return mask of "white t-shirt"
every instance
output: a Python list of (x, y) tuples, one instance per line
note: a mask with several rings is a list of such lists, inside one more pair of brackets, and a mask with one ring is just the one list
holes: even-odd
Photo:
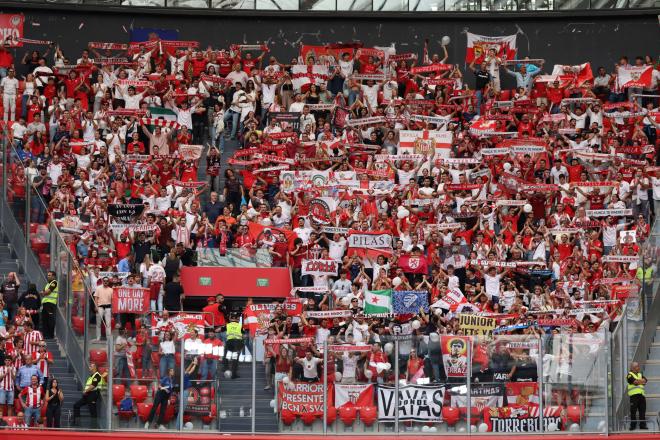
[(322, 362), (322, 359), (312, 357), (311, 361), (306, 358), (302, 359), (303, 370), (303, 374), (305, 378), (310, 379), (318, 378), (317, 365)]
[(489, 299), (493, 297), (499, 297), (500, 289), (500, 285), (501, 275), (490, 276), (489, 274), (485, 273), (484, 275), (485, 283), (485, 287), (486, 293)]

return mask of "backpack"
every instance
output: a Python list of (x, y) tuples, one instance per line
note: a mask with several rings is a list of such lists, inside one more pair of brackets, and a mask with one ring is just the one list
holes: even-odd
[(119, 411), (124, 412), (133, 412), (133, 400), (129, 397), (122, 399), (119, 405)]

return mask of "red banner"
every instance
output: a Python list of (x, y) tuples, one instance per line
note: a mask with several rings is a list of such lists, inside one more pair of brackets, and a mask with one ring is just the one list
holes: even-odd
[[(290, 410), (294, 415), (311, 414), (322, 417), (324, 406), (324, 387), (323, 382), (310, 383), (302, 382), (292, 382), (286, 384), (280, 381), (278, 390), (279, 406), (280, 410)], [(328, 398), (327, 407), (333, 406), (333, 387), (330, 382), (328, 385), (327, 400)]]
[(18, 40), (23, 37), (24, 16), (21, 14), (0, 14), (0, 37), (3, 42), (10, 40), (10, 47), (19, 47), (23, 44)]
[(112, 313), (130, 313), (141, 314), (149, 312), (149, 302), (150, 300), (149, 289), (143, 288), (118, 287), (113, 289), (112, 306)]

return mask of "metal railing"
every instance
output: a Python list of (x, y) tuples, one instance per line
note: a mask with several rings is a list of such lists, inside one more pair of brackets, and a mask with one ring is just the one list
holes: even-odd
[(124, 6), (128, 8), (136, 7), (157, 9), (226, 10), (299, 11), (311, 12), (318, 11), (379, 12), (526, 12), (547, 11), (594, 10), (608, 10), (658, 8), (656, 0), (56, 0), (22, 0), (26, 3), (102, 6)]

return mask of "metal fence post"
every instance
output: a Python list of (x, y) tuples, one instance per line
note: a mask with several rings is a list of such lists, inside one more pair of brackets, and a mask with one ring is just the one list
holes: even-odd
[[(183, 426), (183, 416), (185, 408), (184, 394), (185, 388), (184, 382), (185, 370), (185, 340), (180, 340), (181, 347), (180, 350), (181, 354), (180, 375), (180, 396), (178, 404), (179, 408), (178, 409), (177, 426), (177, 430), (181, 430)], [(179, 424), (179, 419), (181, 421)], [(216, 411), (217, 413), (217, 406)]]
[(400, 388), (399, 379), (399, 341), (395, 339), (394, 343), (395, 361), (395, 432), (397, 436), (399, 433), (399, 386)]
[(537, 367), (537, 372), (539, 384), (539, 432), (544, 432), (544, 427), (543, 423), (544, 419), (544, 397), (545, 395), (543, 373), (544, 375), (543, 366), (543, 361), (545, 348), (543, 338), (544, 335), (540, 335), (538, 340), (539, 346), (538, 352)]
[[(609, 436), (609, 420), (613, 420), (613, 417), (610, 417), (611, 405), (610, 392), (613, 391), (613, 387), (617, 385), (612, 382), (612, 366), (610, 348), (611, 341), (612, 341), (610, 333), (607, 329), (605, 333), (606, 342), (605, 347), (606, 375), (605, 380), (605, 394), (606, 404), (605, 406), (607, 410), (605, 428), (605, 434)], [(601, 352), (601, 356), (603, 355)]]
[(251, 355), (252, 363), (252, 384), (251, 407), (251, 431), (254, 435), (256, 428), (256, 355), (255, 338), (253, 338), (252, 351), (252, 357)]
[(466, 377), (467, 395), (467, 431), (468, 435), (471, 435), (471, 389), (472, 367), (472, 345), (474, 340), (472, 336), (468, 336), (467, 353)]
[(323, 435), (327, 434), (327, 412), (328, 408), (327, 404), (328, 396), (327, 392), (328, 382), (328, 354), (328, 350), (327, 339), (323, 343), (323, 399), (323, 420), (322, 418), (323, 426)]
[(30, 226), (31, 220), (30, 216), (31, 194), (31, 186), (30, 177), (26, 175), (26, 182), (25, 213), (24, 217), (25, 223), (25, 237), (26, 249), (23, 262), (25, 270), (27, 271), (28, 265), (28, 255), (31, 249), (30, 244)]
[(112, 400), (113, 378), (114, 360), (113, 339), (111, 331), (110, 333), (106, 335), (108, 343), (107, 345), (108, 353), (108, 372), (107, 376), (108, 378), (107, 383), (108, 385), (107, 396), (105, 400), (106, 405), (106, 409), (107, 423), (108, 430), (112, 430)]

